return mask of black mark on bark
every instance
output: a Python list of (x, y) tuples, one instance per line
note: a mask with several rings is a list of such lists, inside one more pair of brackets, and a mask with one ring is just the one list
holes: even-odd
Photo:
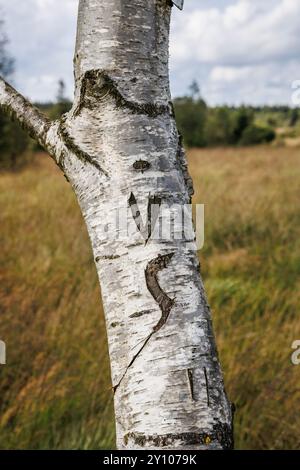
[(151, 165), (148, 161), (142, 160), (136, 160), (138, 161), (134, 162), (133, 167), (136, 171), (141, 171), (142, 173), (147, 170), (151, 167)]
[(141, 310), (143, 311), (136, 312), (130, 315), (129, 318), (138, 318), (144, 315), (146, 315), (152, 313), (152, 311), (150, 310)]
[(101, 260), (112, 260), (120, 258), (120, 255), (102, 255), (104, 256), (99, 256), (95, 258), (95, 262), (97, 262), (97, 263)]
[(141, 217), (141, 214), (138, 207), (136, 199), (133, 193), (131, 193), (129, 199), (128, 198), (128, 203), (132, 213), (132, 215), (138, 230), (141, 232), (142, 232), (142, 227), (143, 225)]
[(192, 369), (187, 369), (187, 376), (189, 388), (190, 393), (192, 401), (193, 400), (195, 400), (194, 393), (193, 375), (193, 373)]
[(155, 195), (153, 196), (149, 196), (148, 201), (147, 214), (147, 218), (148, 232), (146, 242), (147, 243), (150, 238), (152, 233), (153, 233), (157, 220), (159, 216), (161, 203), (161, 198)]
[(204, 373), (206, 389), (207, 397), (207, 405), (209, 408), (210, 404), (209, 389), (208, 378), (207, 371), (205, 367), (204, 368)]
[(147, 213), (147, 218), (146, 225), (143, 224), (142, 216), (140, 211), (135, 197), (133, 193), (131, 193), (128, 202), (130, 208), (132, 213), (133, 218), (137, 227), (137, 228), (145, 240), (146, 245), (147, 244), (153, 232), (159, 215), (161, 203), (161, 199), (157, 196), (149, 196), (148, 200)]
[(85, 107), (91, 109), (99, 106), (99, 101), (103, 100), (105, 97), (109, 96), (113, 98), (117, 107), (120, 108), (126, 108), (136, 114), (143, 114), (155, 118), (164, 114), (171, 114), (171, 104), (163, 105), (152, 103), (136, 103), (126, 99), (119, 90), (117, 84), (105, 71), (99, 70), (89, 70), (84, 75), (81, 86), (81, 93), (79, 103), (74, 113), (74, 117), (80, 113), (81, 109)]
[(185, 446), (205, 446), (213, 448), (217, 445), (222, 447), (223, 450), (228, 450), (233, 449), (233, 436), (231, 427), (229, 425), (222, 423), (216, 423), (211, 430), (200, 432), (189, 432), (174, 434), (168, 433), (170, 434), (159, 435), (155, 434), (151, 435), (147, 435), (137, 432), (133, 432), (127, 433), (124, 437), (124, 443), (127, 447), (129, 441), (133, 441), (134, 444), (143, 447), (152, 447), (156, 448), (165, 447), (170, 447), (174, 446), (174, 443), (180, 441)]

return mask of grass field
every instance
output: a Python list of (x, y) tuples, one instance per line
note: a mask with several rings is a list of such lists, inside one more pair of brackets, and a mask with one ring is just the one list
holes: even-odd
[[(41, 154), (37, 162), (17, 173), (0, 174), (1, 269), (0, 274), (0, 338), (7, 343), (7, 365), (0, 367), (0, 448), (60, 449), (65, 448), (112, 448), (114, 444), (113, 410), (104, 323), (96, 274), (86, 231), (74, 197), (68, 184), (48, 158)], [(298, 148), (259, 147), (248, 149), (193, 150), (189, 152), (190, 167), (196, 189), (195, 202), (204, 203), (206, 215), (205, 246), (200, 255), (204, 280), (212, 309), (218, 344), (229, 396), (236, 405), (235, 431), (236, 449), (300, 449), (299, 425), (300, 366), (293, 366), (290, 360), (292, 340), (300, 339), (300, 208), (300, 153)]]

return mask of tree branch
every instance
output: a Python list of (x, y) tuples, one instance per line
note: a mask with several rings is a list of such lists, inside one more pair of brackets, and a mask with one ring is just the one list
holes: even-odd
[(45, 148), (53, 154), (53, 150), (47, 141), (47, 134), (51, 127), (51, 121), (10, 85), (5, 80), (0, 77), (0, 106), (11, 118), (15, 119), (28, 134)]

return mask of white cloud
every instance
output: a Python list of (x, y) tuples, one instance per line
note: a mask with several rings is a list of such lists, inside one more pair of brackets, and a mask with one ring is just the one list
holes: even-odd
[[(221, 9), (216, 7), (203, 9), (199, 6), (198, 10), (186, 13), (185, 17), (177, 15), (174, 20), (173, 29), (174, 40), (171, 45), (171, 62), (173, 70), (181, 77), (181, 82), (186, 84), (194, 78), (198, 78), (205, 98), (211, 103), (226, 102), (235, 104), (242, 102), (262, 103), (289, 102), (291, 92), (290, 83), (300, 74), (299, 67), (300, 47), (299, 34), (300, 0), (237, 0)], [(175, 81), (174, 87), (180, 90)]]
[(66, 81), (69, 95), (72, 96), (73, 91), (72, 63), (76, 29), (76, 20), (78, 0), (27, 0), (23, 2), (19, 0), (0, 1), (0, 5), (4, 14), (7, 32), (10, 39), (10, 51), (16, 59), (16, 70), (15, 83), (24, 94), (35, 100), (45, 100), (54, 98), (56, 92), (58, 79), (62, 78)]
[(219, 82), (226, 82), (228, 83), (240, 81), (242, 79), (249, 79), (251, 72), (251, 67), (244, 66), (244, 67), (219, 66), (218, 66), (212, 68), (210, 75), (210, 79), (212, 83), (214, 82), (218, 83)]
[(177, 18), (173, 33), (175, 39), (171, 46), (171, 55), (175, 62), (191, 59), (195, 59), (208, 64), (238, 65), (268, 61), (279, 60), (285, 57), (300, 57), (299, 25), (300, 5), (299, 0), (255, 0), (239, 0), (234, 4), (229, 5), (223, 12), (216, 8), (195, 11)]
[(260, 103), (271, 104), (282, 102), (291, 105), (293, 77), (297, 76), (299, 69), (298, 61), (288, 61), (284, 67), (279, 67), (277, 63), (242, 66), (241, 67), (225, 66), (216, 66), (211, 69), (204, 90), (205, 96), (207, 96), (211, 102), (216, 103), (224, 101), (224, 96), (231, 97), (231, 104), (245, 103), (262, 104)]
[[(185, 7), (182, 13), (174, 7), (170, 50), (172, 89), (174, 94), (184, 94), (189, 84), (194, 78), (198, 79), (203, 95), (210, 103), (269, 102), (289, 102), (291, 92), (290, 83), (294, 80), (300, 78), (299, 64), (300, 48), (299, 34), (300, 0), (185, 0)], [(0, 5), (5, 14), (7, 31), (11, 40), (11, 52), (16, 58), (17, 71), (15, 81), (17, 86), (28, 96), (35, 100), (52, 99), (55, 95), (58, 79), (63, 78), (67, 84), (68, 94), (72, 97), (73, 89), (72, 58), (74, 49), (78, 0), (0, 0)]]

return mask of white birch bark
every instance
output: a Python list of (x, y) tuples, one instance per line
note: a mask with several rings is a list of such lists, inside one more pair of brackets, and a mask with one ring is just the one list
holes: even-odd
[[(150, 240), (146, 243), (137, 227), (140, 217), (145, 217), (150, 201), (168, 206), (189, 203), (192, 192), (192, 187), (174, 118), (169, 88), (168, 64), (169, 26), (171, 3), (167, 0), (79, 0), (78, 30), (74, 63), (75, 73), (75, 100), (71, 111), (58, 122), (51, 124), (21, 96), (4, 82), (0, 82), (0, 104), (10, 111), (52, 155), (69, 180), (77, 196), (90, 236), (101, 288), (107, 328), (116, 420), (118, 449), (226, 449), (232, 447), (232, 410), (225, 392), (213, 334), (210, 313), (199, 271), (198, 253), (183, 241)], [(118, 240), (115, 226), (111, 223), (111, 214), (120, 206), (129, 207), (128, 222), (134, 225), (136, 233)]]

